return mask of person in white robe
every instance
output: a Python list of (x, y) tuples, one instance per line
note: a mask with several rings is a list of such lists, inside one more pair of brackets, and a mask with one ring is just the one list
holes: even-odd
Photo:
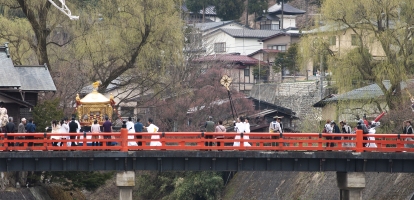
[[(243, 117), (239, 117), (240, 122), (236, 123), (236, 127), (237, 133), (250, 133), (250, 124), (248, 122), (246, 123), (244, 118)], [(233, 146), (240, 146), (240, 142), (239, 141), (235, 141), (233, 144)], [(236, 135), (235, 138), (235, 140), (239, 140), (241, 139), (240, 135)], [(244, 134), (243, 137), (243, 139), (249, 139), (249, 136)], [(244, 142), (244, 146), (251, 146), (248, 142)]]
[[(369, 130), (368, 135), (372, 135), (376, 133), (376, 129), (375, 129), (378, 125), (379, 127), (379, 122), (374, 122), (374, 120), (371, 124), (371, 128)], [(370, 136), (367, 137), (370, 142), (371, 143), (366, 143), (366, 145), (364, 146), (372, 148), (377, 148), (377, 146), (375, 142), (375, 137), (368, 137)]]
[[(51, 132), (51, 133), (56, 134), (56, 133), (60, 133), (61, 126), (59, 122), (60, 121), (54, 120), (53, 120), (51, 124), (52, 131)], [(60, 140), (61, 138), (61, 136), (59, 135), (53, 135), (49, 138), (56, 140)], [(59, 142), (52, 142), (53, 146), (57, 146), (61, 143)]]
[[(68, 119), (66, 117), (65, 119), (61, 121), (61, 126), (59, 131), (62, 135), (61, 137), (62, 139), (66, 139), (68, 140), (71, 138), (67, 135), (65, 135), (65, 133), (69, 133)], [(69, 142), (67, 142), (67, 146), (69, 146), (72, 144)], [(60, 145), (59, 143), (58, 145)]]
[[(126, 123), (126, 127), (128, 131), (128, 133), (135, 133), (134, 122), (133, 124), (132, 119), (133, 118), (129, 117), (127, 122)], [(133, 141), (128, 141), (128, 146), (137, 146), (137, 143)], [(136, 138), (134, 137), (136, 136), (128, 134), (128, 140), (132, 140)]]
[[(148, 133), (154, 133), (158, 132), (159, 128), (157, 126), (153, 124), (153, 121), (150, 117), (148, 120), (148, 125), (149, 126), (145, 127)], [(161, 142), (157, 141), (152, 141), (151, 143), (150, 141), (150, 146), (162, 146)], [(151, 139), (160, 139), (160, 136), (158, 135), (151, 135)]]

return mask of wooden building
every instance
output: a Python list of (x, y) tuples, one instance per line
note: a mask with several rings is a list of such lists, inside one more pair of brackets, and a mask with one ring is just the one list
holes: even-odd
[(13, 117), (16, 124), (19, 124), (21, 118), (32, 118), (32, 108), (37, 105), (39, 93), (48, 92), (55, 92), (56, 88), (47, 66), (43, 65), (23, 66), (14, 65), (10, 55), (10, 52), (7, 43), (0, 47), (0, 102), (4, 102), (4, 107), (7, 109), (9, 117)]

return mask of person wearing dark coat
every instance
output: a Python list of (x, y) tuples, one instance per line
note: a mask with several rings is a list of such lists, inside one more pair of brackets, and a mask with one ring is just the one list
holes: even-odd
[[(72, 117), (72, 121), (69, 124), (69, 133), (77, 133), (77, 129), (79, 128), (77, 123), (76, 122), (74, 117)], [(71, 143), (71, 146), (77, 146), (77, 145), (73, 140)], [(76, 139), (76, 136), (70, 136), (70, 138), (71, 140)]]
[[(341, 133), (339, 126), (333, 121), (331, 123), (332, 129), (332, 133), (335, 134)], [(340, 137), (333, 137), (334, 140), (339, 140), (342, 138)], [(335, 143), (330, 143), (330, 147), (334, 147), (335, 145)]]
[[(14, 133), (16, 129), (15, 130), (15, 125), (13, 121), (13, 117), (9, 117), (9, 122), (6, 124), (5, 129), (5, 133)], [(7, 139), (14, 140), (14, 136), (8, 136)], [(14, 143), (8, 143), (9, 146), (14, 146)]]

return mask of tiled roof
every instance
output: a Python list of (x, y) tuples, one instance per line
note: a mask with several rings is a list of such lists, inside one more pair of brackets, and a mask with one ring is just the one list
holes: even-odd
[[(216, 15), (215, 8), (215, 6), (208, 6), (207, 8), (206, 6), (205, 13), (207, 15)], [(181, 8), (184, 12), (188, 12), (193, 13), (191, 12), (190, 12), (186, 5), (185, 4), (181, 6)], [(200, 9), (199, 14), (203, 14), (203, 10), (201, 10)]]
[(282, 32), (282, 30), (266, 30), (248, 29), (235, 29), (223, 28), (218, 29), (228, 34), (233, 37), (238, 38), (261, 38), (266, 38), (271, 36)]
[(20, 87), (21, 85), (20, 78), (19, 80), (19, 75), (14, 68), (13, 62), (12, 61), (10, 57), (6, 51), (7, 50), (6, 46), (0, 46), (0, 87)]
[(258, 50), (252, 53), (247, 55), (248, 57), (249, 55), (249, 57), (254, 55), (258, 53), (264, 52), (265, 53), (269, 53), (267, 54), (272, 53), (274, 53), (275, 54), (280, 52), (280, 50), (272, 49), (261, 49), (259, 50)]
[[(283, 13), (287, 15), (297, 15), (306, 13), (306, 11), (298, 9), (294, 7), (289, 4), (285, 3), (283, 9)], [(268, 13), (275, 14), (281, 14), (282, 12), (282, 8), (281, 4), (276, 4), (268, 8)]]
[(275, 14), (266, 14), (263, 16), (258, 16), (256, 19), (256, 21), (269, 20), (275, 21), (279, 21), (281, 19)]
[(41, 66), (16, 66), (14, 67), (20, 77), (21, 86), (20, 89), (26, 91), (56, 91), (56, 88), (52, 78), (49, 71), (47, 67), (43, 65), (39, 65)]
[(265, 41), (279, 36), (290, 35), (292, 38), (292, 36), (294, 37), (298, 37), (302, 34), (296, 33), (289, 33), (285, 32), (282, 32), (275, 34), (268, 37), (262, 39), (262, 41)]
[(243, 25), (239, 23), (234, 21), (222, 21), (220, 22), (216, 22), (200, 23), (195, 23), (197, 24), (193, 25), (201, 31), (207, 31), (212, 29), (217, 28), (230, 24), (235, 23), (240, 25), (241, 26)]
[[(384, 94), (381, 89), (377, 84), (372, 84), (367, 86), (352, 90), (343, 94), (338, 95), (322, 100), (322, 102), (318, 102), (317, 105), (323, 105), (321, 104), (326, 103), (333, 102), (343, 100), (354, 100), (371, 99), (378, 98), (384, 95)], [(383, 83), (384, 85), (388, 90), (391, 86), (390, 81), (388, 80), (384, 80)], [(407, 87), (407, 83), (405, 82), (401, 82), (401, 89), (403, 89)], [(414, 80), (410, 80), (411, 83)]]
[[(208, 15), (216, 15), (215, 8), (215, 6), (209, 6), (205, 8), (205, 14)], [(203, 10), (201, 10), (200, 9), (199, 14), (203, 14)]]
[(12, 61), (8, 53), (8, 48), (5, 46), (0, 46), (0, 87), (8, 88), (12, 88), (19, 89), (25, 91), (56, 91), (55, 85), (49, 71), (47, 67), (42, 65), (40, 66), (14, 66)]
[[(223, 54), (218, 54), (214, 55), (210, 55), (202, 57), (199, 58), (194, 60), (196, 62), (213, 62), (211, 61), (218, 62), (224, 62), (240, 64), (245, 65), (255, 65), (259, 63), (259, 60), (256, 59), (245, 55), (224, 54)], [(267, 63), (263, 62), (260, 63), (267, 66)]]

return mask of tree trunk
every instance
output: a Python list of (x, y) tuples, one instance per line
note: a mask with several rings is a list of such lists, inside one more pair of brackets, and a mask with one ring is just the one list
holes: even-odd
[[(43, 7), (40, 7), (35, 11), (29, 8), (26, 1), (22, 0), (18, 0), (19, 4), (26, 16), (31, 25), (36, 37), (36, 41), (34, 41), (30, 46), (36, 50), (36, 52), (39, 65), (47, 64), (46, 65), (51, 72), (51, 67), (49, 61), (47, 51), (47, 38), (52, 31), (47, 27), (46, 21), (47, 21), (48, 12), (52, 4), (47, 0)], [(37, 13), (37, 17), (35, 13)]]

